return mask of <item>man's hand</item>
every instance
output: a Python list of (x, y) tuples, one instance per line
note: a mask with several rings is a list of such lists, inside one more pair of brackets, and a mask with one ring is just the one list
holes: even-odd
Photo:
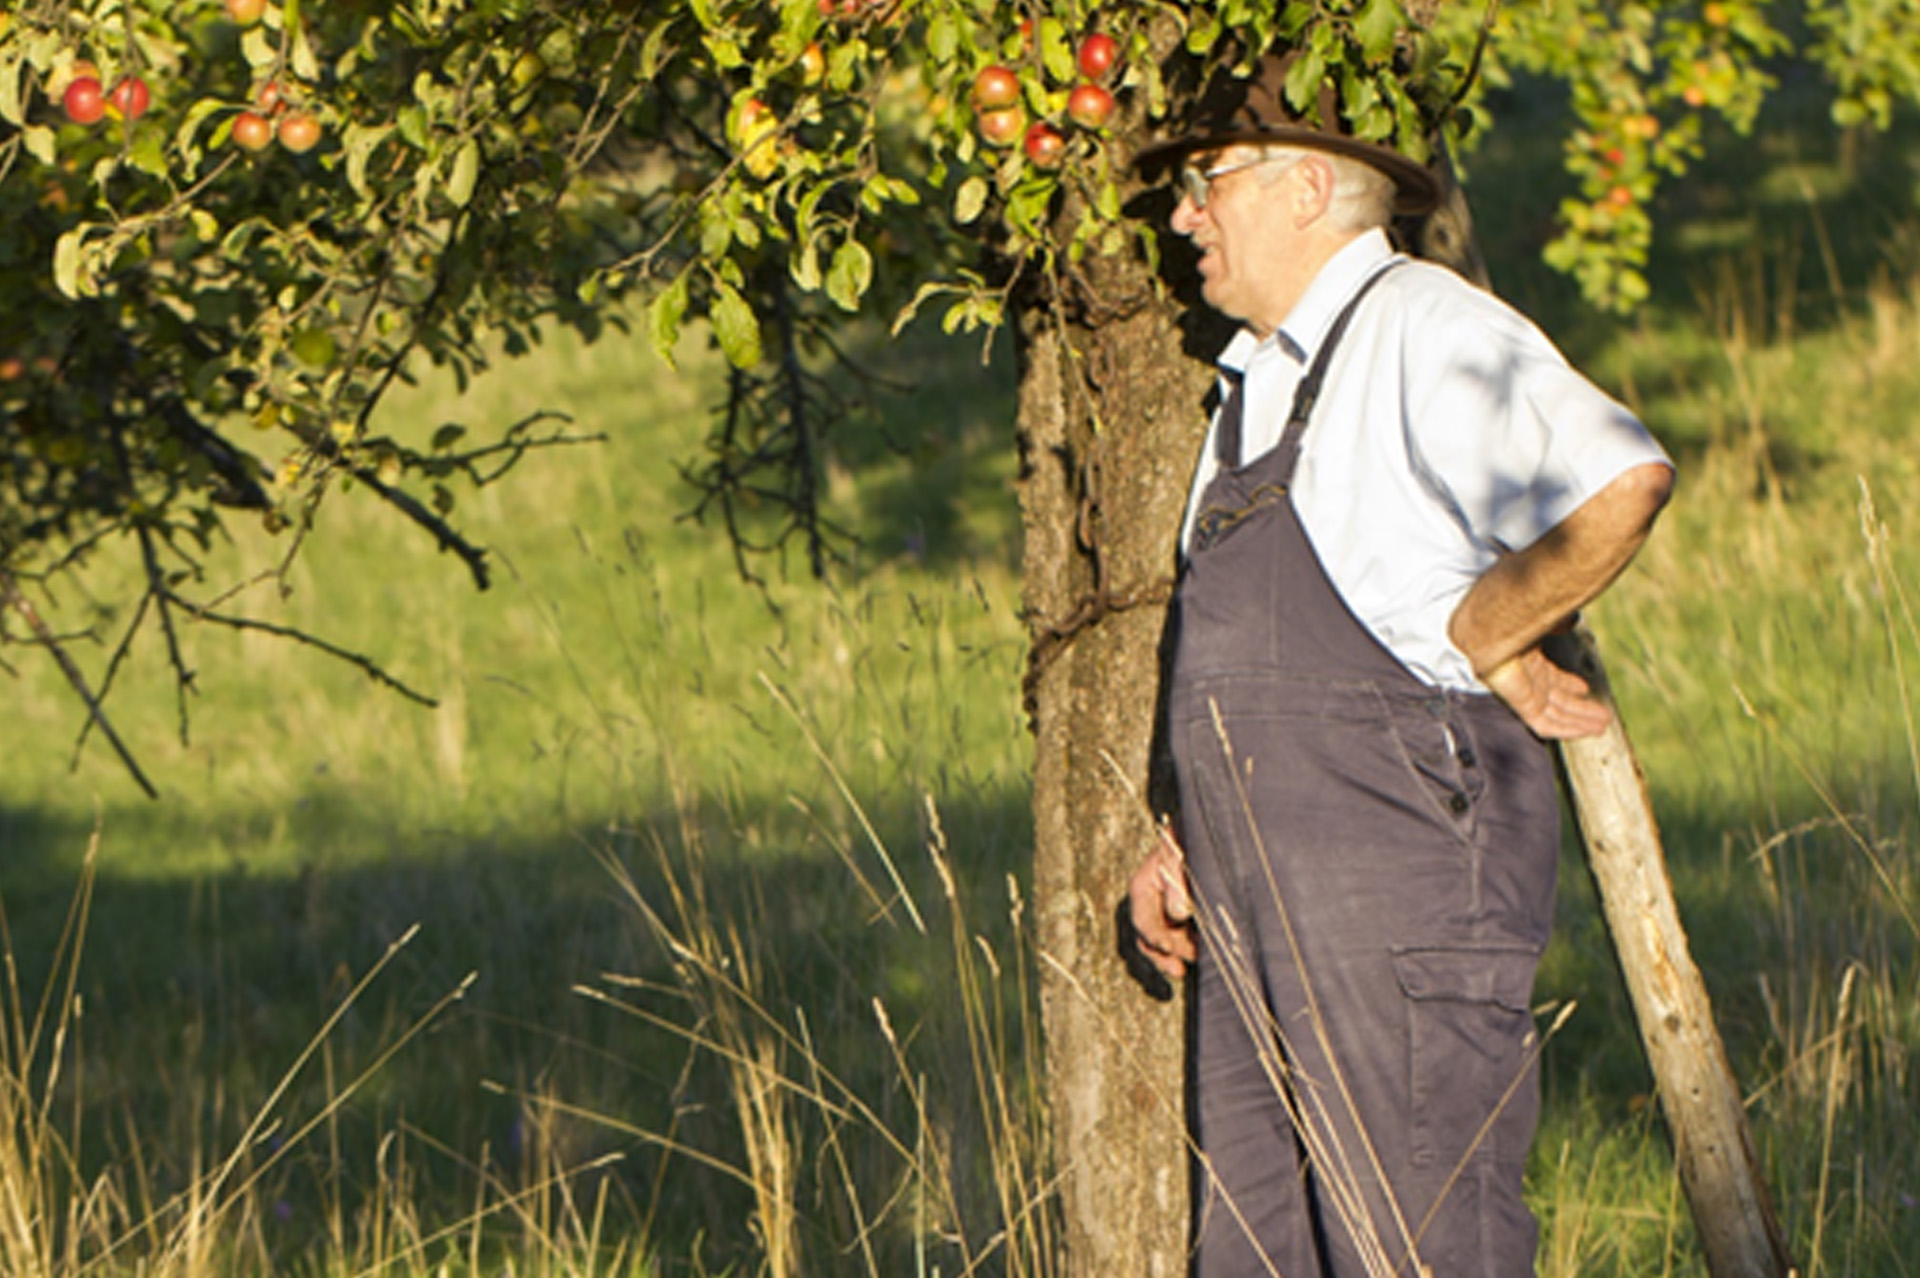
[(1158, 842), (1133, 875), (1128, 886), (1128, 906), (1135, 936), (1142, 953), (1163, 973), (1176, 980), (1184, 976), (1188, 965), (1198, 957), (1192, 929), (1193, 907), (1187, 884), (1184, 854), (1170, 833), (1162, 828)]
[(1482, 682), (1514, 711), (1530, 730), (1543, 739), (1563, 740), (1594, 736), (1603, 731), (1612, 719), (1608, 707), (1594, 697), (1586, 680), (1553, 663), (1537, 647), (1526, 650), (1482, 675)]
[(1598, 734), (1611, 717), (1579, 677), (1556, 667), (1537, 648), (1538, 643), (1599, 594), (1631, 560), (1670, 495), (1673, 471), (1663, 463), (1649, 463), (1627, 469), (1526, 549), (1502, 556), (1474, 583), (1449, 620), (1449, 638), (1472, 665), (1480, 681), (1502, 699), (1541, 738), (1566, 739)]

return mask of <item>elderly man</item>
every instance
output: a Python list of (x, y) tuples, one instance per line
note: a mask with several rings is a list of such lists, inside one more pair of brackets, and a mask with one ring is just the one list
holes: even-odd
[(1344, 135), (1327, 101), (1316, 124), (1299, 120), (1283, 101), (1284, 63), (1268, 57), (1252, 78), (1217, 81), (1193, 132), (1142, 155), (1142, 163), (1180, 165), (1181, 195), (1171, 226), (1196, 246), (1206, 302), (1244, 325), (1221, 356), (1221, 402), (1201, 457), (1183, 533), (1166, 732), (1179, 784), (1178, 822), (1131, 879), (1128, 907), (1140, 947), (1170, 977), (1195, 969), (1191, 1076), (1197, 1146), (1196, 1272), (1204, 1277), (1400, 1274), (1493, 1278), (1532, 1274), (1537, 1231), (1520, 1191), (1538, 1105), (1530, 987), (1551, 922), (1560, 813), (1546, 740), (1598, 733), (1609, 716), (1581, 679), (1550, 662), (1538, 645), (1616, 577), (1644, 539), (1670, 491), (1671, 466), (1641, 424), (1577, 373), (1523, 316), (1444, 269), (1397, 255), (1386, 232), (1392, 216), (1432, 206), (1434, 179), (1400, 153)]

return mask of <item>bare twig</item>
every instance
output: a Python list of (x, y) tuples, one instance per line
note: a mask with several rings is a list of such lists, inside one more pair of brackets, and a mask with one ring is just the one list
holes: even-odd
[(414, 689), (387, 671), (370, 657), (348, 650), (298, 628), (250, 618), (217, 613), (205, 606), (184, 598), (169, 590), (165, 596), (167, 601), (189, 613), (197, 620), (241, 631), (255, 631), (291, 640), (317, 649), (360, 669), (376, 682), (427, 708), (435, 708), (439, 705), (436, 699)]
[(159, 794), (107, 718), (103, 707), (89, 686), (83, 673), (51, 632), (32, 604), (19, 589), (11, 573), (0, 569), (0, 603), (20, 614), (34, 635), (37, 642), (49, 652), (60, 667), (69, 684), (87, 707), (92, 721), (96, 722), (131, 776), (149, 798), (158, 799)]

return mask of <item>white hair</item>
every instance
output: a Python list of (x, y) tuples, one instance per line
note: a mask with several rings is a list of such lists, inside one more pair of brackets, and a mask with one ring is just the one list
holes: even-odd
[[(1386, 173), (1360, 160), (1344, 155), (1315, 148), (1287, 145), (1269, 145), (1260, 148), (1263, 158), (1272, 161), (1297, 161), (1313, 155), (1328, 163), (1333, 179), (1332, 195), (1328, 207), (1328, 218), (1335, 228), (1348, 231), (1360, 231), (1388, 225), (1396, 193), (1394, 182)], [(1289, 163), (1284, 167), (1261, 170), (1262, 185), (1272, 185), (1294, 165)]]

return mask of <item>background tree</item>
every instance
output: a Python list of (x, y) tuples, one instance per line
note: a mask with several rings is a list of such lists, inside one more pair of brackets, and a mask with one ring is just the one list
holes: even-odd
[[(1830, 71), (1838, 124), (1885, 123), (1895, 101), (1920, 92), (1906, 6), (1893, 0), (1467, 5), (1370, 1), (1002, 4), (983, 0), (693, 0), (566, 9), (514, 0), (308, 3), (43, 0), (0, 15), (0, 639), (34, 641), (60, 657), (102, 729), (101, 701), (133, 642), (165, 645), (186, 707), (194, 678), (187, 621), (274, 630), (270, 603), (329, 500), (373, 500), (456, 556), (484, 589), (487, 557), (458, 530), (459, 485), (492, 483), (530, 450), (574, 441), (561, 422), (536, 417), (483, 441), (456, 423), (385, 435), (371, 424), (383, 392), (425, 359), (471, 378), (560, 322), (592, 335), (639, 313), (663, 357), (689, 322), (704, 321), (735, 369), (704, 457), (686, 465), (701, 510), (750, 551), (790, 550), (821, 574), (841, 547), (817, 485), (837, 400), (827, 377), (845, 324), (928, 314), (950, 332), (1010, 331), (1019, 357), (1026, 598), (1035, 653), (1026, 691), (1036, 733), (1035, 877), (1067, 1235), (1078, 1271), (1174, 1273), (1183, 1265), (1176, 1014), (1141, 1000), (1112, 963), (1111, 906), (1149, 826), (1152, 687), (1178, 507), (1201, 429), (1215, 334), (1185, 296), (1182, 245), (1161, 238), (1169, 198), (1142, 186), (1125, 162), (1143, 138), (1176, 122), (1210, 70), (1278, 41), (1301, 46), (1296, 99), (1328, 77), (1360, 134), (1423, 152), (1488, 121), (1477, 87), (1526, 70), (1566, 81), (1577, 125), (1564, 144), (1578, 193), (1562, 205), (1550, 259), (1602, 307), (1627, 308), (1642, 297), (1655, 189), (1702, 153), (1710, 116), (1743, 131), (1790, 57)], [(40, 617), (47, 592), (84, 589), (117, 561), (132, 562), (135, 582), (85, 635), (56, 635)], [(219, 538), (278, 538), (277, 566), (253, 582), (211, 581), (203, 561)], [(316, 635), (295, 635), (389, 680), (378, 663)], [(71, 655), (82, 637), (107, 653), (91, 675)]]

